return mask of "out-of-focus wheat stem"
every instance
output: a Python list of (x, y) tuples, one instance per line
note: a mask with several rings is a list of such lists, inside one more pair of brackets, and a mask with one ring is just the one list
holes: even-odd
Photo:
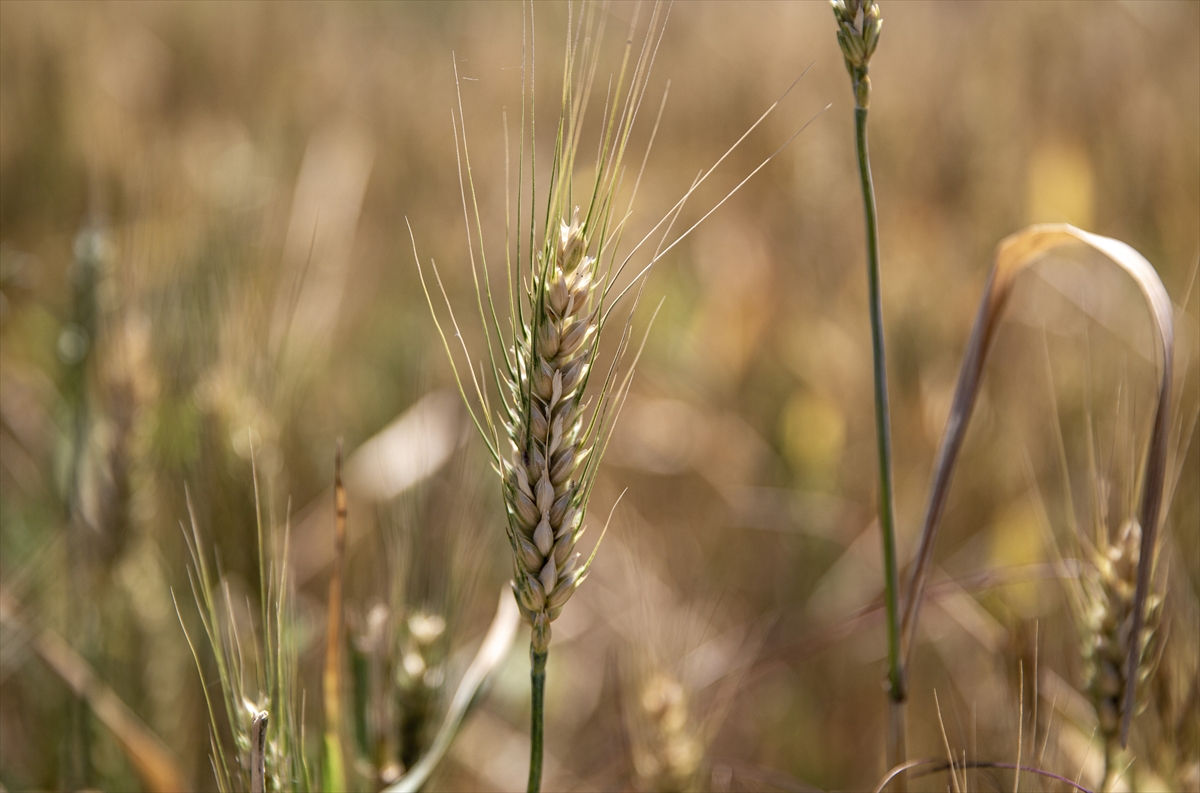
[[(881, 298), (878, 230), (875, 198), (869, 160), (867, 129), (870, 90), (869, 61), (878, 42), (881, 20), (877, 3), (872, 0), (834, 0), (833, 9), (839, 26), (838, 39), (854, 89), (856, 145), (861, 190), (863, 198), (870, 316), (872, 337), (875, 419), (879, 474), (878, 506), (884, 565), (885, 605), (888, 640), (888, 686), (889, 700), (888, 739), (888, 766), (895, 767), (905, 762), (905, 682), (901, 654), (891, 452), (890, 418)], [(904, 774), (896, 777), (896, 788), (903, 788)]]
[(543, 761), (544, 729), (544, 703), (545, 673), (548, 650), (538, 651), (531, 646), (531, 682), (532, 688), (531, 707), (531, 746), (529, 780), (527, 789), (529, 793), (536, 793), (540, 792)]
[(874, 391), (880, 491), (879, 496), (879, 517), (883, 548), (885, 583), (885, 605), (888, 629), (888, 651), (890, 696), (897, 702), (906, 698), (899, 648), (898, 591), (891, 453), (890, 411), (887, 384), (880, 283), (879, 251), (875, 200), (867, 146), (867, 108), (859, 106), (856, 110), (856, 137), (866, 231), (869, 302), (872, 332)]

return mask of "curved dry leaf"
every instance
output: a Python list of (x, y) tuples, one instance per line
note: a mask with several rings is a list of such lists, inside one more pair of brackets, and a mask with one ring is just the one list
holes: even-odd
[[(1144, 621), (1144, 607), (1148, 594), (1162, 501), (1168, 440), (1174, 335), (1172, 304), (1153, 266), (1131, 246), (1117, 240), (1086, 232), (1067, 224), (1033, 225), (1004, 239), (999, 245), (960, 371), (952, 407), (937, 456), (919, 546), (908, 589), (902, 625), (903, 655), (906, 659), (910, 651), (939, 524), (958, 457), (983, 376), (986, 359), (1017, 276), (1047, 252), (1063, 244), (1082, 243), (1105, 255), (1135, 280), (1151, 313), (1162, 359), (1160, 384), (1152, 431), (1148, 444), (1138, 516), (1143, 532), (1134, 607), (1134, 617), (1127, 666), (1127, 680), (1136, 680)], [(1133, 705), (1135, 686), (1126, 686), (1120, 740), (1126, 744)]]

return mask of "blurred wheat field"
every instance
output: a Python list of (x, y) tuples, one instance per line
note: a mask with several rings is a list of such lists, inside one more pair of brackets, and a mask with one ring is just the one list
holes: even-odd
[[(470, 309), (473, 299), (455, 147), (456, 70), (490, 261), (505, 250), (505, 116), (514, 142), (521, 112), (523, 7), (518, 3), (282, 4), (0, 3), (0, 558), (0, 784), (5, 789), (144, 789), (146, 778), (89, 694), (45, 657), (59, 636), (76, 655), (49, 654), (107, 688), (172, 760), (192, 790), (215, 787), (203, 681), (219, 701), (214, 652), (199, 644), (200, 676), (186, 639), (205, 635), (189, 582), (189, 538), (199, 536), (242, 636), (255, 631), (262, 580), (257, 523), (295, 587), (287, 638), (296, 645), (307, 740), (320, 741), (326, 600), (333, 568), (334, 447), (344, 437), (349, 510), (345, 581), (348, 671), (393, 697), (344, 728), (354, 778), (375, 791), (426, 749), (509, 578), (501, 503), (459, 399), (420, 285), (405, 220), (442, 275), (451, 303)], [(827, 3), (692, 2), (673, 5), (648, 89), (649, 106), (671, 85), (629, 235), (638, 239), (811, 63), (785, 101), (690, 200), (677, 224), (686, 229), (805, 123), (804, 132), (652, 270), (635, 322), (641, 331), (662, 301), (596, 485), (586, 550), (622, 492), (590, 579), (557, 623), (547, 677), (547, 790), (870, 790), (884, 774), (884, 652), (869, 332), (850, 93)], [(1200, 262), (1200, 5), (1182, 2), (885, 4), (886, 38), (873, 59), (872, 152), (879, 203), (901, 568), (913, 557), (932, 464), (995, 243), (1030, 222), (1065, 222), (1130, 243), (1154, 265), (1176, 307), (1175, 406), (1160, 564), (1167, 569), (1162, 660), (1134, 729), (1128, 789), (1200, 788), (1200, 487), (1197, 272)], [(1021, 734), (1027, 761), (1095, 789), (1104, 772), (1074, 624), (1054, 561), (1073, 554), (1072, 504), (1081, 523), (1132, 505), (1157, 384), (1150, 318), (1129, 279), (1072, 248), (1021, 276), (996, 344), (950, 497), (910, 674), (909, 756), (1014, 762)], [(524, 629), (425, 789), (510, 790), (522, 786), (530, 744)], [(556, 121), (566, 5), (534, 4), (538, 130)], [(616, 66), (634, 4), (605, 5), (609, 27), (597, 93)], [(1011, 771), (973, 770), (976, 789), (1012, 788)], [(913, 789), (945, 789), (944, 775), (910, 780)], [(1025, 774), (1022, 789), (1068, 789)], [(641, 158), (652, 124), (643, 122), (632, 144)], [(371, 666), (384, 643), (396, 666)], [(396, 735), (379, 726), (410, 715)]]

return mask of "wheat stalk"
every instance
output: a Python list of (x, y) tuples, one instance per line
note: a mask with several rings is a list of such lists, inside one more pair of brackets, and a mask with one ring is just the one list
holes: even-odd
[[(879, 489), (878, 508), (884, 570), (884, 594), (887, 634), (889, 716), (887, 738), (887, 761), (889, 769), (904, 765), (906, 758), (905, 718), (906, 679), (901, 648), (899, 597), (890, 419), (882, 309), (879, 244), (876, 205), (868, 151), (867, 127), (870, 93), (869, 62), (878, 44), (882, 21), (878, 3), (873, 0), (832, 0), (833, 13), (838, 24), (837, 36), (855, 96), (856, 149), (863, 202), (870, 315), (872, 335), (874, 402)], [(902, 774), (895, 779), (894, 789), (906, 790), (906, 777)]]
[[(590, 194), (582, 212), (572, 205), (574, 170), (603, 27), (592, 5), (576, 20), (568, 5), (568, 42), (564, 61), (562, 103), (549, 179), (550, 189), (541, 234), (533, 211), (528, 212), (528, 246), (522, 263), (526, 96), (523, 90), (517, 216), (508, 229), (516, 253), (506, 247), (510, 328), (502, 333), (483, 249), (481, 225), (466, 140), (460, 94), (455, 129), (465, 214), (470, 222), (469, 197), (480, 239), (480, 266), (476, 267), (474, 243), (470, 248), (479, 317), (486, 333), (491, 378), (501, 401), (494, 414), (465, 347), (471, 384), (481, 409), (471, 406), (460, 369), (451, 361), (461, 394), (502, 478), (514, 575), (513, 587), (521, 613), (532, 627), (531, 650), (532, 716), (529, 790), (540, 790), (545, 666), (553, 621), (585, 578), (596, 551), (583, 564), (574, 548), (583, 531), (583, 519), (595, 480), (599, 459), (630, 381), (632, 366), (621, 376), (619, 367), (629, 347), (632, 309), (593, 402), (582, 400), (595, 365), (600, 339), (615, 305), (629, 287), (610, 295), (630, 256), (618, 261), (616, 252), (629, 211), (621, 215), (615, 207), (624, 174), (623, 159), (666, 19), (660, 6), (655, 4), (637, 57), (631, 58), (638, 20), (634, 14), (619, 75), (610, 90)], [(529, 76), (530, 192), (536, 195), (536, 164), (532, 148), (534, 110), (531, 72)], [(511, 455), (500, 454), (502, 433), (512, 447)], [(450, 347), (440, 321), (437, 328), (449, 355)], [(449, 309), (449, 301), (435, 267), (436, 281)], [(422, 283), (433, 311), (428, 283), (421, 269)], [(462, 339), (451, 308), (450, 317), (456, 336)], [(532, 36), (531, 13), (525, 20)]]
[[(503, 331), (485, 257), (482, 227), (467, 145), (460, 87), (457, 114), (452, 114), (478, 317), (486, 336), (488, 367), (475, 368), (436, 265), (431, 263), (432, 280), (427, 278), (409, 229), (423, 288), (463, 400), (501, 478), (514, 576), (512, 585), (521, 614), (532, 627), (531, 652), (532, 708), (530, 790), (540, 789), (544, 676), (552, 623), (587, 575), (597, 550), (585, 560), (575, 551), (602, 455), (628, 389), (640, 350), (623, 366), (631, 345), (631, 321), (650, 268), (727, 200), (807, 127), (808, 121), (689, 228), (666, 244), (686, 200), (783, 100), (803, 74), (697, 179), (679, 200), (628, 252), (618, 253), (645, 166), (644, 158), (630, 190), (624, 192), (625, 154), (645, 93), (668, 13), (655, 2), (635, 54), (640, 13), (633, 13), (620, 70), (608, 88), (591, 186), (575, 204), (574, 176), (586, 111), (598, 63), (604, 16), (590, 3), (578, 17), (568, 4), (568, 41), (564, 60), (562, 98), (542, 227), (533, 211), (525, 209), (526, 117), (529, 130), (529, 195), (537, 195), (532, 70), (524, 67), (516, 220), (508, 214), (506, 257), (509, 327)], [(600, 341), (616, 307), (632, 291), (633, 297), (613, 354), (605, 366), (598, 366)], [(637, 253), (661, 233), (658, 246), (632, 278), (621, 278)], [(447, 326), (440, 320), (429, 288), (434, 281), (450, 317)], [(489, 380), (500, 400), (494, 411), (487, 395)], [(600, 372), (600, 384), (585, 398), (593, 374)], [(647, 158), (659, 125), (656, 120), (646, 151)], [(467, 365), (457, 363), (454, 347), (459, 347)], [(532, 13), (524, 21), (532, 39)], [(623, 213), (616, 203), (629, 195)]]

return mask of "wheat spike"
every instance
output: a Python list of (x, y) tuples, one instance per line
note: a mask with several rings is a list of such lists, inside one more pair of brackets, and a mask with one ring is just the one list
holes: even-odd
[(569, 223), (563, 220), (549, 256), (539, 254), (541, 293), (532, 296), (533, 312), (529, 329), (514, 351), (519, 368), (509, 383), (518, 404), (528, 408), (504, 426), (514, 447), (512, 462), (505, 466), (505, 497), (509, 519), (508, 534), (514, 550), (514, 589), (523, 615), (534, 627), (534, 645), (540, 650), (548, 646), (551, 623), (582, 580), (583, 572), (575, 545), (582, 531), (582, 493), (574, 475), (594, 448), (584, 430), (584, 408), (579, 398), (590, 367), (592, 349), (599, 330), (599, 311), (595, 275), (596, 259), (588, 254), (588, 229), (579, 221), (577, 209)]
[(831, 0), (834, 13), (839, 28), (837, 36), (847, 69), (852, 79), (858, 108), (869, 107), (870, 81), (868, 74), (870, 60), (877, 46), (882, 25), (880, 11), (876, 0)]
[(403, 637), (395, 677), (398, 683), (397, 700), (399, 707), (400, 760), (405, 769), (411, 769), (428, 749), (436, 724), (433, 719), (440, 689), (444, 686), (446, 677), (444, 664), (446, 621), (439, 615), (418, 609), (404, 621), (402, 629)]
[[(461, 103), (453, 117), (464, 211), (469, 226), (468, 247), (479, 321), (487, 341), (483, 365), (476, 369), (436, 265), (430, 263), (431, 280), (421, 264), (411, 226), (409, 232), (425, 295), (468, 413), (501, 476), (514, 569), (513, 587), (522, 615), (533, 627), (532, 651), (544, 654), (550, 641), (550, 625), (587, 574), (595, 552), (584, 561), (576, 551), (599, 462), (628, 389), (639, 351), (628, 361), (634, 311), (650, 267), (685, 238), (801, 132), (807, 123), (681, 234), (673, 234), (674, 223), (688, 198), (778, 105), (796, 83), (792, 84), (628, 251), (619, 251), (663, 110), (661, 106), (642, 162), (627, 185), (625, 155), (663, 33), (669, 5), (654, 3), (644, 24), (633, 14), (620, 67), (607, 92), (592, 180), (577, 192), (574, 181), (587, 107), (599, 61), (604, 15), (587, 2), (578, 18), (568, 5), (569, 39), (564, 61), (562, 99), (544, 215), (523, 203), (536, 195), (533, 113), (532, 70), (523, 103), (515, 219), (507, 215), (507, 296), (493, 286), (483, 251), (483, 234)], [(614, 355), (598, 367), (597, 346), (611, 318), (621, 326)], [(439, 320), (430, 286), (436, 286), (448, 314), (448, 323)], [(624, 318), (613, 312), (632, 290)], [(508, 436), (513, 454), (502, 453), (502, 436)], [(508, 305), (508, 324), (501, 319), (504, 296)], [(490, 384), (499, 398), (494, 406), (488, 394)], [(599, 369), (588, 400), (589, 377)], [(639, 254), (649, 259), (643, 266), (633, 260)], [(652, 237), (662, 238), (651, 254)]]
[(1124, 525), (1115, 542), (1103, 542), (1091, 552), (1091, 564), (1087, 566), (1082, 587), (1084, 598), (1083, 647), (1085, 690), (1097, 712), (1100, 735), (1104, 738), (1107, 757), (1118, 747), (1128, 686), (1135, 686), (1134, 709), (1139, 712), (1145, 705), (1141, 685), (1153, 674), (1158, 658), (1157, 628), (1161, 620), (1163, 599), (1154, 593), (1147, 600), (1143, 642), (1135, 681), (1128, 680), (1126, 662), (1129, 654), (1134, 615), (1134, 601), (1141, 550), (1142, 532), (1137, 520), (1131, 518)]

